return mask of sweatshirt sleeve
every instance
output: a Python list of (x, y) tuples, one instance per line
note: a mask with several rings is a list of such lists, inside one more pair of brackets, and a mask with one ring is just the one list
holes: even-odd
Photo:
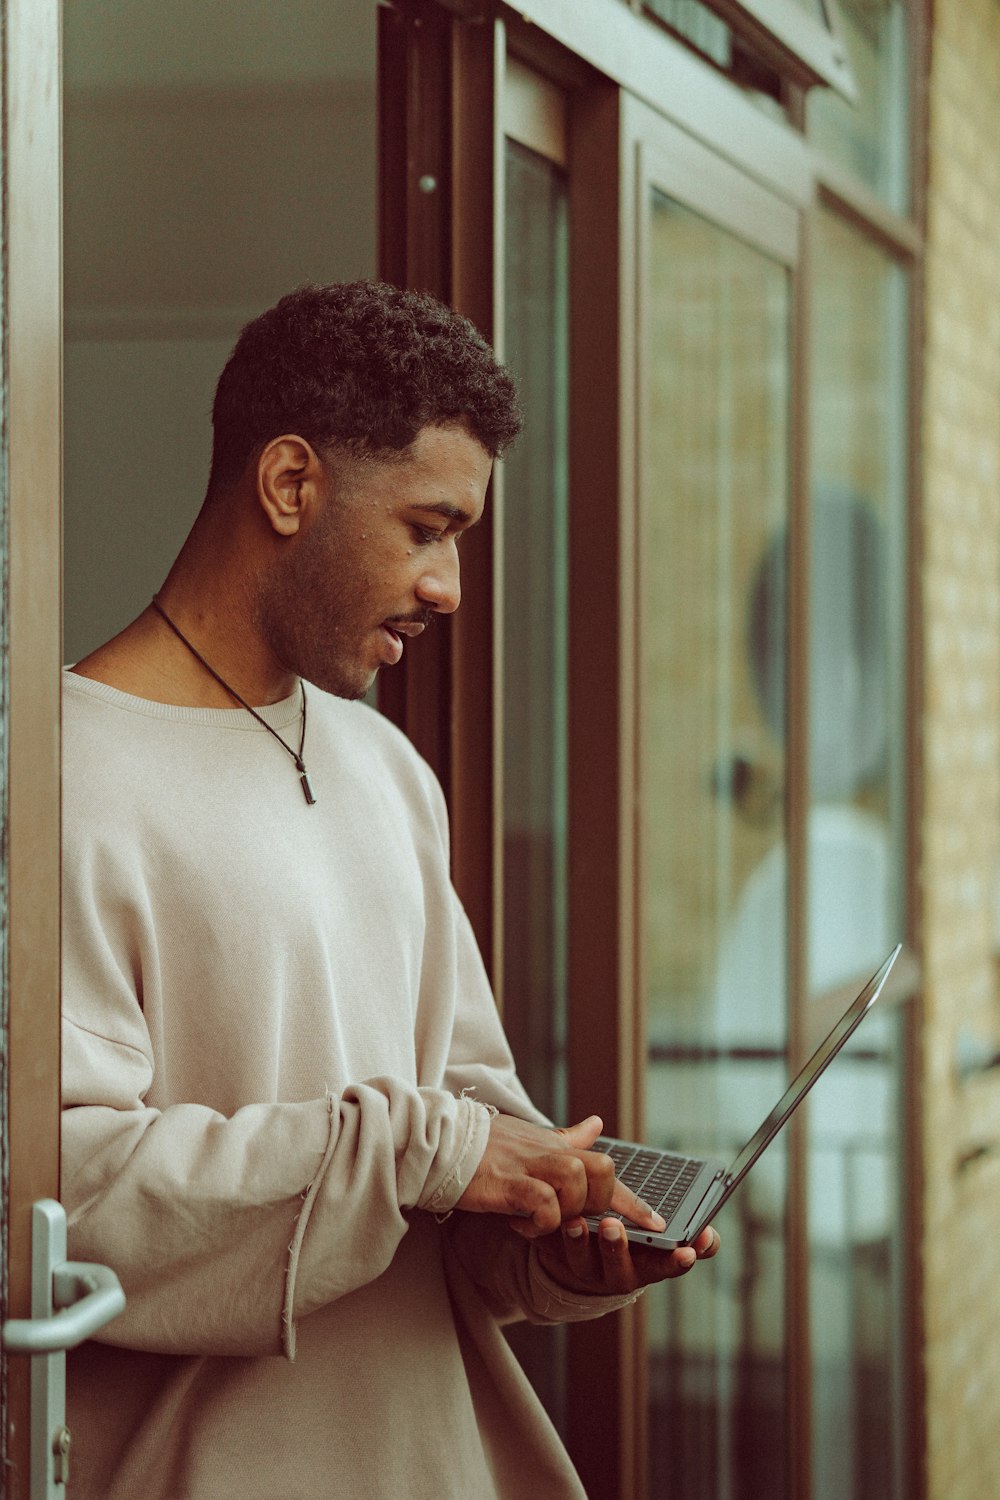
[(544, 1324), (591, 1320), (634, 1303), (640, 1293), (608, 1296), (578, 1294), (559, 1285), (541, 1266), (535, 1245), (512, 1231), (504, 1218), (494, 1215), (475, 1215), (458, 1212), (446, 1223), (446, 1258), (454, 1281), (456, 1267), (462, 1277), (471, 1282), (495, 1318), (503, 1324), (523, 1317), (531, 1323)]
[[(543, 1270), (533, 1244), (512, 1232), (503, 1217), (458, 1212), (451, 1216), (445, 1226), (446, 1261), (450, 1262), (453, 1282), (455, 1271), (473, 1284), (482, 1300), (501, 1324), (522, 1317), (537, 1324), (589, 1320), (634, 1302), (635, 1296), (584, 1296), (561, 1287)], [(545, 1125), (550, 1123), (531, 1102), (518, 1077), (469, 920), (455, 896), (455, 920), (458, 992), (447, 1083), (457, 1092), (463, 1089), (500, 1111)]]
[(519, 1078), (470, 922), (457, 896), (453, 892), (456, 959), (456, 1002), (445, 1085), (454, 1093), (466, 1091), (504, 1113), (543, 1125), (551, 1123), (533, 1104)]
[(143, 1103), (153, 1076), (152, 1053), (139, 1004), (119, 985), (114, 1004), (104, 994), (99, 1032), (68, 1016), (64, 1028), (63, 1198), (69, 1215), (71, 1256), (110, 1264), (120, 1276), (128, 1301), (125, 1312), (101, 1334), (106, 1342), (165, 1354), (294, 1354), (296, 1319), (378, 1276), (387, 1267), (406, 1228), (408, 1209), (449, 1210), (461, 1194), (485, 1150), (489, 1122), (487, 1110), (473, 1100), (387, 1078), (369, 1079), (333, 1096), (304, 1102), (249, 1104), (228, 1118), (204, 1106), (180, 1103), (158, 1111)]

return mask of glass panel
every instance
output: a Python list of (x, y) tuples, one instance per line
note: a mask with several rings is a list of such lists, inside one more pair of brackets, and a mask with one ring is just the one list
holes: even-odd
[(857, 89), (857, 103), (852, 105), (826, 88), (811, 89), (807, 102), (807, 132), (814, 145), (853, 172), (894, 210), (905, 213), (909, 206), (908, 179), (908, 132), (909, 126), (907, 12), (905, 0), (838, 0), (841, 36), (851, 62)]
[[(200, 0), (75, 1), (64, 9), (65, 359), (65, 638), (67, 659), (75, 660), (118, 631), (146, 605), (181, 544), (204, 495), (211, 441), (210, 413), (214, 384), (243, 322), (304, 281), (327, 282), (375, 273), (376, 95), (375, 7), (367, 0), (243, 0), (237, 5), (206, 5)], [(108, 483), (106, 455), (115, 453), (115, 483)], [(289, 193), (295, 198), (294, 229), (288, 219)]]
[(702, 0), (644, 0), (647, 13), (668, 27), (742, 89), (746, 98), (774, 119), (785, 119), (785, 112), (780, 75), (776, 68), (763, 61), (750, 43), (736, 32)]
[(732, 34), (729, 27), (700, 0), (645, 0), (647, 9), (655, 16), (663, 21), (702, 53), (720, 66), (726, 68), (732, 61)]
[(554, 1119), (565, 1115), (567, 688), (567, 253), (565, 181), (558, 167), (517, 144), (507, 142), (507, 166), (505, 359), (517, 379), (526, 416), (523, 434), (505, 462), (503, 537), (504, 575), (503, 644), (504, 675), (504, 964), (505, 1016), (522, 1077), (534, 1100)]
[[(654, 1144), (734, 1158), (786, 1085), (786, 904), (784, 802), (784, 673), (789, 367), (789, 282), (786, 268), (655, 191), (650, 201), (642, 487), (641, 717), (644, 950), (648, 1015), (647, 1134)], [(652, 1494), (696, 1500), (785, 1496), (784, 1252), (786, 1172), (784, 1141), (778, 1139), (726, 1209), (727, 1252), (706, 1274), (648, 1293)]]
[(808, 1103), (809, 1153), (809, 1219), (813, 1413), (813, 1500), (906, 1500), (902, 1357), (905, 1282), (903, 1198), (904, 1164), (902, 1073), (904, 1010), (891, 1009), (869, 1017)]
[[(505, 269), (505, 359), (517, 379), (525, 412), (525, 430), (504, 464), (503, 539), (504, 578), (503, 635), (504, 1019), (520, 1074), (537, 1105), (561, 1123), (566, 1113), (567, 694), (567, 442), (568, 302), (567, 196), (564, 175), (549, 161), (508, 140), (506, 150)], [(564, 1402), (562, 1338), (554, 1349), (550, 1329), (512, 1329), (511, 1341), (558, 1425), (562, 1421)]]
[(905, 426), (905, 274), (876, 246), (830, 213), (821, 212), (816, 223), (812, 350), (812, 515), (810, 769), (810, 988), (814, 996), (874, 969), (902, 934), (904, 806)]
[[(829, 212), (817, 216), (813, 281), (811, 662), (808, 956), (813, 1001), (874, 968), (902, 933), (905, 820), (904, 714), (905, 524), (905, 275), (881, 250)], [(838, 1063), (810, 1110), (810, 1189), (815, 1412), (814, 1449), (816, 1500), (872, 1500), (901, 1495), (899, 1358), (904, 1230), (898, 1186), (905, 1176), (905, 1156), (897, 1133), (903, 1043), (897, 1015), (877, 1009), (858, 1034), (856, 1056)]]
[(746, 90), (752, 100), (780, 118), (784, 113), (783, 77), (805, 78), (843, 90), (853, 98), (853, 84), (839, 38), (833, 31), (825, 0), (747, 0), (737, 9), (719, 0), (641, 0), (645, 13), (664, 24)]

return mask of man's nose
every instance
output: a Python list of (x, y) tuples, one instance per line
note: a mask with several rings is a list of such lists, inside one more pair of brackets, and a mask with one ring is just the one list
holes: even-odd
[(440, 554), (418, 581), (417, 592), (422, 602), (438, 613), (451, 613), (458, 609), (461, 597), (459, 557), (455, 545), (453, 540), (449, 545), (441, 550)]

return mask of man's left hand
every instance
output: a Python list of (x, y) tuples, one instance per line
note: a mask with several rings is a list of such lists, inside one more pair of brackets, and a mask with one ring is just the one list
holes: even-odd
[(595, 1235), (582, 1218), (567, 1220), (558, 1231), (535, 1240), (542, 1267), (551, 1278), (568, 1290), (587, 1295), (626, 1295), (654, 1283), (684, 1275), (697, 1261), (713, 1258), (721, 1243), (717, 1230), (707, 1227), (692, 1245), (672, 1250), (659, 1249), (630, 1242), (621, 1221), (614, 1218), (603, 1219)]

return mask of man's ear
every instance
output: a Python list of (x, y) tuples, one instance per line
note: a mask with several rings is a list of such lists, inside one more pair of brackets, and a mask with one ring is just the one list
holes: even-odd
[(287, 434), (271, 440), (264, 448), (257, 462), (257, 496), (262, 509), (274, 531), (280, 536), (292, 536), (298, 532), (304, 518), (317, 505), (323, 476), (322, 465), (313, 447), (299, 435)]

